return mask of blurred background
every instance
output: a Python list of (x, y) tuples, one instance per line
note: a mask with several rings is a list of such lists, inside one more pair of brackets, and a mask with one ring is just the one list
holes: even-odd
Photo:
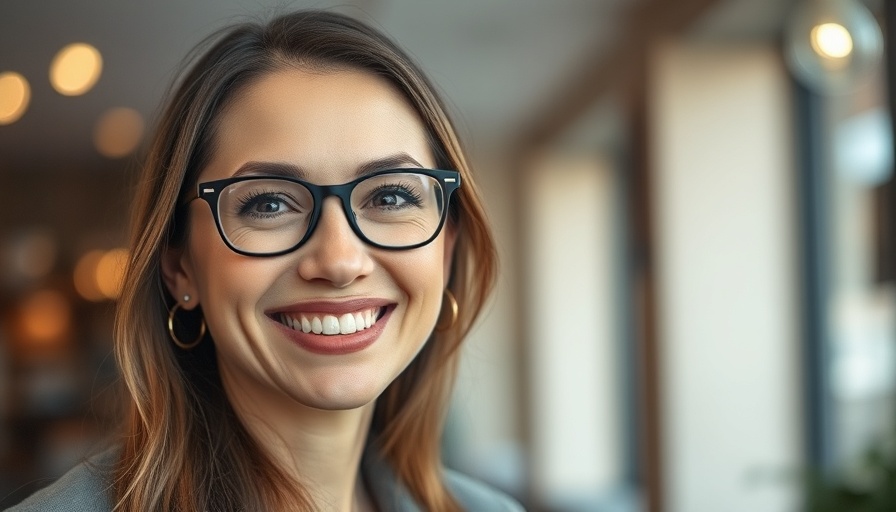
[(896, 10), (884, 0), (458, 0), (447, 2), (396, 0), (317, 1), (205, 0), (138, 2), (110, 0), (4, 0), (0, 5), (0, 508), (14, 504), (76, 463), (114, 424), (111, 322), (126, 245), (125, 223), (141, 156), (162, 95), (188, 51), (204, 36), (230, 22), (301, 7), (333, 8), (381, 26), (414, 55), (445, 94), (475, 163), (500, 243), (502, 262), (498, 291), (467, 347), (445, 439), (446, 462), (512, 493), (535, 511), (704, 512), (895, 510), (894, 401), (896, 393), (896, 188), (893, 184), (893, 107), (896, 61), (886, 56), (896, 28)]

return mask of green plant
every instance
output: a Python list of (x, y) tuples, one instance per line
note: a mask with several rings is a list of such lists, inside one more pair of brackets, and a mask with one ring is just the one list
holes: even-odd
[(871, 447), (855, 464), (836, 472), (826, 474), (820, 471), (810, 471), (806, 479), (806, 512), (896, 512), (896, 443), (894, 439), (887, 439)]

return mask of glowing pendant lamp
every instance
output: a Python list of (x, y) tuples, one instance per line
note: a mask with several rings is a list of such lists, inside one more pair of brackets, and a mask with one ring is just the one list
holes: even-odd
[(858, 0), (805, 0), (796, 6), (790, 16), (785, 35), (785, 55), (789, 66), (795, 77), (807, 87), (819, 93), (826, 94), (848, 92), (874, 73), (881, 60), (883, 49), (883, 38), (880, 27), (871, 12)]

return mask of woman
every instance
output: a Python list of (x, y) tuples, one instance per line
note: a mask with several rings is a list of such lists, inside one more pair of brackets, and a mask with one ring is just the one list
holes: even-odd
[(489, 488), (441, 468), (439, 450), (441, 426), (462, 341), (490, 292), (495, 274), (495, 250), (476, 187), (445, 109), (418, 68), (383, 35), (355, 20), (334, 13), (313, 11), (284, 15), (264, 25), (242, 24), (215, 37), (172, 93), (153, 142), (135, 205), (130, 259), (116, 320), (116, 354), (130, 401), (120, 446), (26, 501), (19, 510), (295, 510), (518, 510), (520, 505)]

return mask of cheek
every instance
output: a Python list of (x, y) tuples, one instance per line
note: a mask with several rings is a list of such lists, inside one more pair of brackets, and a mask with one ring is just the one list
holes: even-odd
[(266, 363), (278, 359), (268, 352), (273, 348), (264, 342), (266, 338), (262, 328), (264, 318), (258, 307), (260, 299), (268, 292), (278, 276), (274, 265), (264, 259), (243, 257), (224, 247), (207, 252), (205, 277), (201, 288), (203, 313), (210, 333), (214, 341), (221, 371), (236, 371), (254, 376), (270, 384), (269, 377), (275, 373)]
[(398, 287), (402, 289), (408, 300), (409, 313), (420, 315), (420, 319), (435, 319), (440, 311), (442, 294), (446, 280), (446, 270), (444, 264), (444, 249), (440, 239), (430, 245), (403, 253), (398, 253), (385, 267)]
[(214, 337), (218, 339), (220, 333), (233, 328), (241, 315), (252, 312), (259, 299), (275, 278), (277, 269), (270, 262), (260, 258), (250, 258), (238, 255), (226, 247), (213, 227), (211, 231), (198, 229), (194, 231), (195, 235), (191, 237), (190, 246), (197, 285), (204, 314)]

